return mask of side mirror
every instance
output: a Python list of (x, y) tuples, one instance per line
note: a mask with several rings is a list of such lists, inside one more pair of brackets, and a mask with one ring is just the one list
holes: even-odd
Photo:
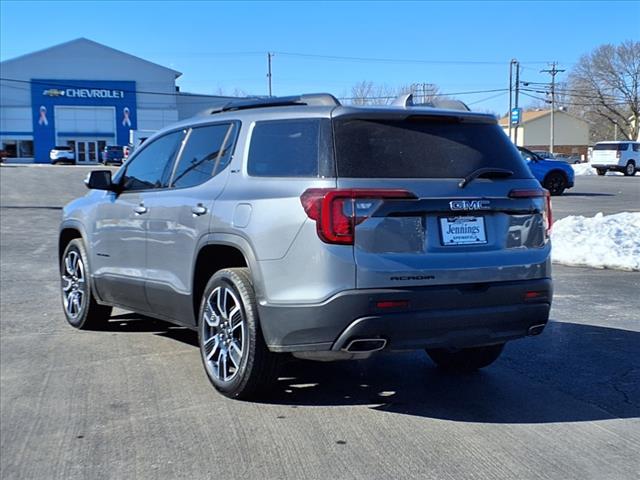
[(85, 180), (85, 185), (90, 189), (113, 191), (117, 190), (116, 189), (116, 185), (112, 184), (111, 171), (109, 170), (94, 170), (96, 171), (91, 171)]

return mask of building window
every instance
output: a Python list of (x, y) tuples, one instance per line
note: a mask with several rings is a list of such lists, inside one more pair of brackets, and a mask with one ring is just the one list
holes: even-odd
[(2, 140), (2, 149), (3, 153), (2, 156), (5, 158), (33, 158), (33, 140)]
[(18, 142), (19, 147), (18, 149), (21, 158), (32, 158), (33, 156), (33, 141), (29, 140), (22, 140)]
[(16, 158), (17, 156), (17, 141), (13, 140), (4, 140), (2, 143), (2, 151), (5, 152), (1, 155), (6, 158)]

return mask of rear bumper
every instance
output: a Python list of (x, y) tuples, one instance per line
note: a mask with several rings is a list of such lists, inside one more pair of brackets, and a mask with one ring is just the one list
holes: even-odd
[[(381, 338), (386, 340), (386, 349), (399, 350), (432, 347), (463, 347), (496, 343), (539, 333), (547, 322), (552, 298), (552, 280), (547, 278), (537, 280), (390, 289), (375, 289), (344, 291), (319, 305), (258, 305), (264, 337), (270, 350), (280, 352), (320, 351), (341, 350), (355, 339)], [(408, 301), (407, 307), (379, 308), (377, 303), (383, 301)], [(537, 292), (535, 296), (525, 298), (526, 292)]]
[(595, 169), (611, 171), (624, 171), (625, 167), (617, 164), (592, 164), (591, 167)]

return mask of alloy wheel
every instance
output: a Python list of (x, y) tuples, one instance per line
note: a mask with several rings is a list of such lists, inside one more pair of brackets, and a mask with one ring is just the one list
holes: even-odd
[(631, 163), (628, 163), (626, 167), (626, 174), (629, 176), (631, 176), (635, 174), (635, 165)]
[(228, 382), (234, 379), (239, 372), (246, 346), (245, 321), (240, 302), (232, 290), (223, 286), (217, 286), (206, 299), (202, 320), (202, 353), (205, 365), (210, 374), (218, 380)]
[(82, 259), (79, 252), (70, 249), (64, 259), (64, 268), (62, 274), (62, 286), (65, 310), (68, 316), (74, 319), (78, 317), (82, 311), (84, 305), (86, 294), (86, 290), (85, 271)]

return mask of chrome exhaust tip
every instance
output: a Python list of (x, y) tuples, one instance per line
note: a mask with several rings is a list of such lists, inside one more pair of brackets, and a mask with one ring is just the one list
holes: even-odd
[(529, 328), (528, 330), (528, 334), (529, 336), (533, 336), (541, 334), (546, 325), (547, 324), (537, 324), (539, 325), (534, 325)]
[(346, 347), (342, 348), (343, 351), (354, 353), (369, 353), (379, 351), (385, 348), (387, 343), (387, 339), (374, 338), (370, 339), (356, 339), (349, 342)]

